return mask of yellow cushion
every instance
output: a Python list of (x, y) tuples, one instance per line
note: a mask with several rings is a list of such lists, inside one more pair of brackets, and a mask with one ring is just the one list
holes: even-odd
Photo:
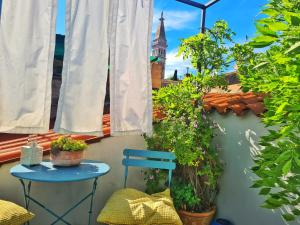
[(170, 194), (170, 190), (168, 189), (163, 192), (151, 195), (149, 195), (134, 189), (127, 188), (118, 191), (113, 194), (108, 201), (98, 217), (97, 222), (102, 223), (113, 225), (142, 225), (140, 224), (147, 225), (159, 224), (170, 225), (183, 225), (174, 207)]
[(33, 214), (29, 212), (25, 209), (13, 203), (6, 201), (0, 200), (0, 225), (19, 225), (23, 224), (28, 221), (34, 217), (34, 214)]

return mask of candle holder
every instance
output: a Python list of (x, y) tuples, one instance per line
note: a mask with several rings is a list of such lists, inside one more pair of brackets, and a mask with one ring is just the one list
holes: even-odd
[(22, 146), (21, 149), (21, 156), (20, 163), (23, 165), (28, 166), (32, 166), (40, 164), (42, 162), (43, 154), (43, 149), (42, 147), (38, 145), (38, 135), (31, 135), (28, 137), (28, 141), (26, 146)]

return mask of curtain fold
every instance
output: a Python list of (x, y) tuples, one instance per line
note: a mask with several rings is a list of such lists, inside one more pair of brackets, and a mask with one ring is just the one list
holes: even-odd
[(150, 66), (150, 46), (153, 10), (153, 0), (132, 0), (128, 1), (120, 0), (112, 0), (110, 30), (110, 97), (111, 133), (113, 136), (128, 135), (134, 135), (146, 133), (151, 135), (152, 131), (152, 90)]
[[(102, 120), (108, 70), (108, 62), (110, 56), (110, 81), (111, 131), (112, 135), (143, 134), (143, 133), (152, 134), (152, 93), (149, 57), (153, 8), (153, 0), (66, 0), (66, 27), (65, 50), (61, 89), (54, 131), (61, 133), (72, 133), (102, 136)], [(51, 86), (54, 54), (57, 0), (3, 0), (3, 4), (0, 25), (0, 132), (15, 133), (47, 133), (49, 126), (51, 101)]]
[(102, 136), (102, 120), (108, 68), (108, 36), (109, 0), (67, 0), (66, 9), (66, 26), (65, 49), (64, 61), (62, 77), (62, 85), (60, 93), (57, 116), (54, 131), (61, 133), (72, 133)]
[(0, 27), (0, 128), (0, 132), (11, 133), (43, 133), (48, 132), (49, 127), (51, 100), (51, 84), (53, 65), (55, 42), (56, 14), (57, 4), (56, 0), (3, 0)]

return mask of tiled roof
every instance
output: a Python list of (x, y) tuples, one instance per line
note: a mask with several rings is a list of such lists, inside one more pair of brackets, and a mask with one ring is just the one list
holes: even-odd
[[(11, 138), (11, 140), (7, 139), (5, 141), (5, 138), (0, 139), (0, 165), (6, 162), (18, 160), (20, 157), (20, 147), (26, 145), (28, 137), (28, 135), (16, 135), (15, 138)], [(60, 134), (56, 134), (51, 129), (48, 133), (43, 135), (39, 135), (37, 139), (39, 144), (43, 147), (45, 153), (48, 153), (50, 149), (50, 143), (54, 140), (61, 136)], [(103, 129), (104, 137), (109, 137), (110, 135), (110, 116), (107, 114), (103, 116)], [(72, 135), (72, 138), (79, 140), (84, 140), (88, 143), (92, 143), (100, 140), (100, 138), (94, 136), (80, 135)]]
[(210, 111), (214, 109), (221, 114), (224, 114), (230, 111), (233, 111), (237, 116), (243, 115), (246, 111), (251, 110), (255, 115), (260, 116), (265, 112), (264, 102), (263, 104), (264, 95), (262, 94), (255, 94), (251, 92), (247, 93), (211, 93), (207, 94), (204, 98), (204, 106), (207, 111)]
[[(212, 89), (210, 93), (206, 94), (203, 99), (204, 101), (204, 106), (207, 111), (217, 110), (216, 111), (221, 114), (224, 114), (231, 111), (235, 113), (236, 115), (240, 116), (249, 110), (253, 112), (255, 115), (260, 116), (266, 111), (263, 101), (264, 101), (265, 94), (254, 94), (253, 92), (243, 93), (241, 90), (241, 84), (234, 84), (227, 87), (227, 91), (217, 88)], [(154, 119), (160, 120), (164, 118), (163, 109), (154, 110)]]
[[(232, 111), (239, 116), (242, 115), (247, 111), (251, 110), (255, 115), (260, 116), (265, 110), (263, 102), (264, 95), (260, 94), (235, 92), (233, 93), (225, 93), (220, 91), (217, 93), (211, 93), (207, 94), (204, 98), (204, 106), (207, 111), (210, 111), (214, 109), (218, 112), (222, 114)], [(0, 136), (0, 165), (3, 163), (18, 160), (20, 157), (20, 147), (27, 143), (27, 135), (15, 135), (15, 137), (7, 138), (1, 134), (3, 137)], [(38, 140), (39, 144), (44, 148), (45, 153), (48, 153), (50, 149), (50, 145), (51, 141), (59, 137), (61, 135), (54, 133), (51, 129), (48, 133), (43, 135), (39, 135)], [(110, 137), (110, 115), (106, 113), (103, 117), (103, 129), (104, 137)], [(92, 143), (101, 139), (93, 136), (72, 135), (73, 138), (87, 141), (88, 143)], [(153, 115), (155, 120), (162, 120), (165, 116), (161, 110), (154, 110)], [(233, 89), (233, 87), (229, 87), (232, 89), (231, 91), (238, 91), (238, 88)]]

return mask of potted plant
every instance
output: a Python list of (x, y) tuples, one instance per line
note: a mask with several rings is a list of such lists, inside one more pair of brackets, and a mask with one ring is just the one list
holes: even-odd
[(58, 166), (72, 166), (79, 165), (83, 159), (84, 151), (87, 147), (86, 143), (84, 141), (76, 140), (75, 140), (70, 137), (61, 137), (56, 140), (51, 142), (51, 150), (50, 157), (53, 164), (53, 165)]
[[(221, 77), (187, 77), (179, 85), (171, 85), (161, 89), (154, 94), (154, 105), (164, 110), (165, 118), (154, 125), (154, 133), (152, 137), (146, 137), (147, 144), (149, 149), (157, 149), (174, 152), (177, 159), (177, 167), (174, 174), (171, 191), (175, 206), (184, 224), (192, 224), (209, 225), (216, 211), (215, 201), (218, 190), (218, 182), (222, 171), (222, 167), (217, 153), (217, 149), (212, 145), (212, 139), (214, 135), (214, 126), (207, 115), (202, 104), (201, 97), (204, 93), (199, 91), (198, 84), (202, 84), (207, 88), (205, 83), (209, 79), (211, 83), (215, 84), (221, 81)], [(163, 171), (158, 171), (154, 170), (146, 173), (146, 180), (147, 192), (150, 193), (162, 191), (165, 187), (161, 181), (167, 177)]]
[[(232, 32), (224, 21), (218, 21), (212, 29), (203, 34), (199, 34), (183, 40), (179, 52), (186, 58), (190, 58), (194, 67), (198, 69), (197, 74), (193, 76), (186, 77), (180, 83), (171, 85), (160, 89), (154, 93), (154, 107), (162, 111), (164, 115), (163, 119), (158, 121), (154, 125), (154, 132), (152, 137), (146, 137), (146, 141), (149, 149), (156, 149), (175, 152), (177, 164), (171, 189), (174, 204), (184, 224), (189, 225), (209, 225), (211, 222), (216, 211), (216, 206), (215, 202), (218, 191), (218, 184), (222, 171), (222, 166), (218, 154), (217, 148), (212, 143), (215, 126), (207, 115), (203, 102), (203, 98), (212, 88), (217, 87), (226, 90), (227, 83), (221, 74), (229, 64), (228, 61), (231, 49), (226, 43), (231, 41)], [(168, 176), (160, 176), (151, 171), (146, 173), (147, 189), (153, 192), (163, 189), (162, 185), (152, 185), (163, 183), (157, 181), (156, 178), (161, 179)]]

